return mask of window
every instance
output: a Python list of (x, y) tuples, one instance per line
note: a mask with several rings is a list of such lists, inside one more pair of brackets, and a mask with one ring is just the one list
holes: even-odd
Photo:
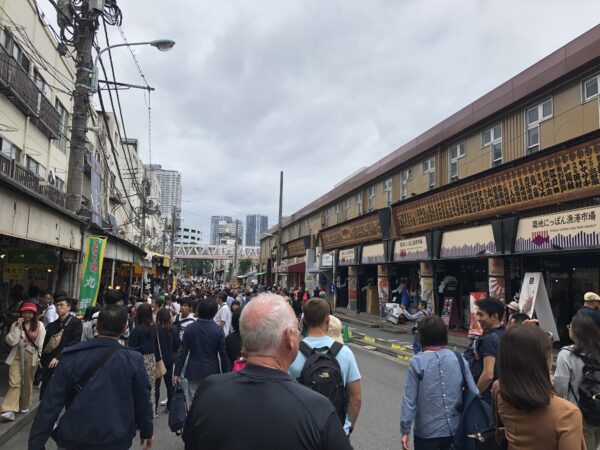
[(484, 147), (491, 146), (491, 166), (494, 167), (501, 165), (503, 161), (502, 150), (502, 127), (500, 123), (488, 129), (483, 131), (482, 136), (482, 148)]
[(4, 30), (4, 47), (8, 53), (14, 57), (25, 72), (29, 73), (30, 66), (30, 62), (26, 55), (20, 47), (15, 41), (11, 34)]
[(449, 180), (451, 181), (458, 178), (458, 160), (465, 156), (465, 142), (460, 143), (455, 145), (449, 148)]
[(423, 161), (423, 175), (428, 175), (428, 187), (431, 191), (431, 189), (435, 188), (435, 155)]
[(347, 220), (349, 217), (349, 212), (351, 205), (351, 199), (349, 198), (347, 198), (344, 203), (344, 220)]
[(357, 193), (355, 199), (355, 203), (356, 207), (357, 215), (359, 215), (363, 214), (363, 209), (362, 192), (358, 192), (360, 193)]
[(599, 74), (583, 82), (583, 100), (586, 102), (598, 96), (599, 92), (600, 74)]
[(400, 200), (402, 200), (406, 199), (407, 195), (407, 187), (408, 181), (412, 181), (412, 169), (409, 168), (402, 171), (400, 177)]
[(325, 210), (325, 226), (327, 226), (329, 225), (330, 217), (330, 210), (331, 209), (327, 208)]
[(27, 156), (26, 161), (26, 168), (31, 172), (43, 179), (45, 179), (46, 173), (44, 166), (43, 166), (35, 160), (29, 156)]
[(51, 99), (51, 89), (44, 79), (38, 71), (34, 69), (34, 81), (36, 85), (42, 94), (49, 100)]
[(390, 206), (392, 202), (392, 178), (389, 178), (384, 181), (383, 185), (385, 198), (386, 200), (386, 206)]
[(59, 149), (64, 152), (66, 152), (67, 145), (69, 136), (68, 137), (69, 115), (67, 110), (60, 101), (56, 100), (55, 107), (60, 116), (60, 135), (59, 139), (54, 141)]
[(20, 162), (21, 158), (21, 150), (19, 149), (13, 144), (9, 141), (3, 138), (0, 138), (0, 149), (1, 153), (10, 158), (15, 160), (16, 162)]
[(341, 205), (337, 204), (335, 205), (335, 209), (336, 223), (339, 223), (340, 221), (340, 206)]
[(373, 211), (374, 207), (374, 200), (376, 196), (376, 186), (370, 186), (368, 189), (368, 212)]
[(539, 124), (544, 121), (552, 117), (553, 113), (553, 101), (551, 97), (543, 102), (531, 108), (526, 111), (527, 131), (526, 138), (527, 144), (526, 153), (531, 154), (540, 150), (540, 139)]

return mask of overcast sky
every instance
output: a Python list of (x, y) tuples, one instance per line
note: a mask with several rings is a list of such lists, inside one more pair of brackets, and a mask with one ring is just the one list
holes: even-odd
[[(277, 222), (279, 171), (284, 170), (284, 215), (288, 215), (330, 190), (332, 186), (363, 166), (368, 166), (597, 24), (600, 17), (600, 1), (528, 0), (475, 0), (297, 0), (212, 1), (196, 0), (118, 0), (123, 13), (123, 30), (129, 42), (171, 37), (177, 44), (169, 53), (161, 53), (150, 47), (138, 47), (135, 51), (146, 79), (156, 90), (152, 95), (152, 162), (182, 172), (184, 225), (204, 229), (204, 243), (209, 241), (209, 216), (230, 215), (242, 219), (249, 213), (267, 214), (271, 226)], [(128, 137), (139, 138), (142, 160), (148, 161), (148, 117), (143, 91), (127, 91), (122, 94)], [(127, 49), (115, 50), (117, 80), (139, 84), (143, 82)], [(111, 30), (111, 44), (123, 42), (117, 27)]]

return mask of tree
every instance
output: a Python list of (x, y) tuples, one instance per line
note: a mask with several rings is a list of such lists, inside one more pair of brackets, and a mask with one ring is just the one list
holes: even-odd
[(252, 265), (252, 260), (249, 258), (243, 258), (239, 260), (238, 268), (239, 266), (239, 275), (243, 275), (247, 273), (250, 269)]

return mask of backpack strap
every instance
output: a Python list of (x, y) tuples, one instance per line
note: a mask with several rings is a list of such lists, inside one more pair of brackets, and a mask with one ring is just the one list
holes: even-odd
[(300, 342), (299, 351), (307, 358), (315, 351), (313, 350), (315, 349), (311, 348), (304, 340)]
[(71, 404), (76, 396), (81, 392), (87, 383), (111, 356), (122, 348), (121, 346), (117, 347), (112, 347), (103, 353), (101, 357), (93, 364), (87, 369), (81, 378), (78, 382), (74, 384), (72, 393), (69, 400), (69, 404)]
[(342, 350), (343, 346), (343, 345), (336, 341), (334, 341), (334, 342), (329, 349), (330, 353), (335, 357), (336, 357), (338, 353)]
[(458, 361), (459, 366), (461, 370), (462, 378), (462, 384), (465, 389), (467, 387), (466, 376), (466, 371), (464, 362), (462, 357), (458, 352), (454, 351), (453, 351)]

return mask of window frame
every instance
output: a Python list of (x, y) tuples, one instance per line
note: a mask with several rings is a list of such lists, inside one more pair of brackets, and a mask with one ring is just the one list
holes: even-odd
[(373, 185), (368, 187), (368, 199), (367, 212), (370, 212), (374, 210), (374, 203), (373, 201), (376, 197), (376, 185)]
[[(449, 166), (448, 171), (448, 175), (449, 181), (454, 181), (452, 180), (458, 179), (458, 163), (459, 159), (465, 157), (466, 151), (466, 141), (462, 141), (453, 145), (448, 148), (448, 162)], [(456, 149), (457, 153), (456, 157), (452, 157), (452, 151)], [(456, 172), (453, 176), (452, 171), (453, 164), (456, 168)]]
[(362, 191), (358, 193), (357, 193), (355, 197), (355, 203), (357, 211), (357, 215), (362, 215), (363, 213), (363, 200)]
[(347, 220), (349, 217), (349, 211), (351, 207), (351, 198), (349, 197), (345, 199), (344, 204), (344, 210), (343, 208), (344, 214), (344, 220)]
[(58, 98), (55, 101), (55, 108), (59, 114), (60, 118), (60, 134), (58, 139), (53, 140), (56, 146), (64, 153), (66, 153), (67, 147), (69, 140), (69, 134), (68, 136), (69, 129), (70, 115), (68, 111)]
[[(40, 163), (32, 157), (30, 155), (26, 155), (25, 166), (26, 169), (37, 176), (39, 178), (43, 180), (46, 176), (46, 168)], [(33, 166), (33, 168), (31, 167), (29, 166)], [(40, 172), (40, 168), (42, 169)], [(32, 162), (32, 164), (29, 163)]]
[[(21, 149), (14, 144), (9, 140), (1, 136), (0, 137), (0, 153), (9, 158), (14, 159), (17, 163), (21, 163), (21, 157), (23, 153)], [(10, 153), (6, 153), (5, 148), (10, 148)]]
[(407, 168), (403, 170), (402, 170), (400, 174), (400, 200), (402, 200), (406, 199), (407, 195), (407, 186), (409, 181), (412, 181), (413, 178), (412, 173), (412, 168)]
[(390, 177), (383, 181), (383, 190), (385, 197), (386, 201), (386, 205), (389, 206), (392, 204), (393, 196), (393, 179), (394, 178)]
[[(525, 127), (526, 131), (525, 136), (525, 149), (526, 155), (530, 155), (539, 152), (541, 148), (540, 124), (543, 122), (552, 118), (554, 110), (553, 105), (553, 97), (551, 96), (524, 110), (525, 112)], [(531, 146), (529, 141), (530, 131), (535, 129), (537, 129), (537, 144)], [(551, 113), (545, 117), (543, 113), (543, 106), (550, 100), (551, 109)], [(537, 110), (537, 118), (535, 121), (529, 122), (529, 112), (535, 109)], [(537, 150), (533, 150), (531, 149), (537, 146)]]
[[(436, 171), (435, 164), (435, 155), (433, 155), (423, 161), (422, 166), (423, 171), (423, 175), (428, 175), (428, 190), (431, 190), (435, 188), (435, 169)], [(427, 169), (425, 168), (427, 164)]]
[[(599, 97), (600, 95), (600, 73), (583, 80), (581, 85), (582, 87), (582, 103), (586, 103)], [(595, 80), (596, 84), (597, 92), (591, 96), (587, 96), (586, 91), (586, 85), (589, 81), (593, 81), (591, 80)]]

